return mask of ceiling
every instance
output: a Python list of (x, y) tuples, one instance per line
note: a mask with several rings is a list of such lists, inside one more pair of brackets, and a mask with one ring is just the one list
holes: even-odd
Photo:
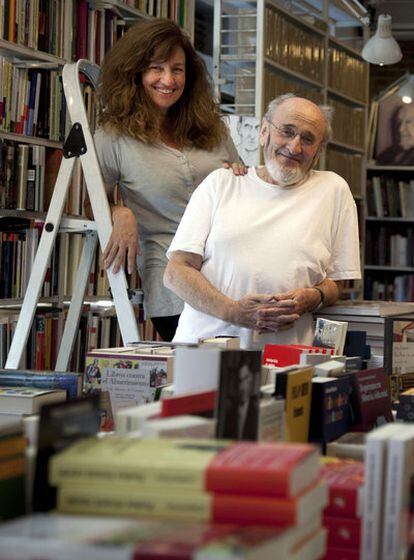
[(392, 28), (393, 34), (397, 40), (407, 40), (414, 41), (414, 0), (366, 0), (362, 2), (368, 10), (373, 12), (373, 17), (371, 19), (376, 23), (378, 15), (383, 14), (390, 14), (392, 18)]

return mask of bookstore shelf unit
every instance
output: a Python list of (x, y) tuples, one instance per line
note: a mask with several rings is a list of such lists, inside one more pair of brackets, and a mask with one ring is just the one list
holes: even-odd
[[(11, 11), (12, 2), (0, 3), (0, 334), (0, 368), (4, 366), (33, 261), (62, 157), (63, 142), (69, 130), (61, 77), (63, 64), (84, 58), (100, 65), (103, 57), (128, 26), (142, 18), (165, 17), (176, 20), (192, 37), (194, 26), (194, 1), (164, 0), (156, 2), (128, 1), (67, 0), (63, 2), (26, 0), (26, 10)], [(51, 349), (59, 347), (68, 301), (71, 295), (83, 243), (83, 213), (84, 187), (81, 166), (77, 165), (73, 174), (60, 234), (55, 245), (27, 347), (26, 366), (38, 369), (53, 369), (55, 354)], [(120, 337), (113, 308), (100, 305), (100, 301), (109, 299), (109, 285), (101, 261), (101, 255), (97, 253), (91, 271), (84, 311), (75, 348), (72, 366), (82, 371), (81, 357), (85, 349), (102, 346), (120, 346)], [(94, 105), (92, 89), (85, 84), (85, 103), (92, 129), (94, 125)], [(65, 220), (78, 220), (81, 232), (73, 235), (65, 232)], [(139, 280), (134, 273), (130, 279), (130, 287), (137, 289)]]
[[(251, 115), (261, 119), (268, 102), (280, 94), (291, 92), (334, 107), (333, 136), (320, 160), (321, 167), (335, 171), (345, 178), (349, 184), (357, 204), (360, 215), (361, 240), (364, 234), (364, 206), (366, 170), (365, 143), (367, 124), (368, 83), (369, 77), (368, 64), (363, 61), (358, 50), (349, 44), (354, 40), (351, 33), (345, 41), (332, 35), (340, 30), (333, 25), (332, 11), (337, 4), (328, 0), (313, 3), (312, 8), (300, 0), (293, 2), (266, 0), (236, 2), (215, 0), (214, 17), (214, 79), (224, 112)], [(362, 297), (362, 287), (359, 281), (348, 286), (347, 297)], [(361, 24), (355, 19), (355, 30)], [(294, 9), (302, 4), (303, 10)], [(363, 256), (363, 244), (361, 244), (361, 256)]]
[(366, 198), (367, 208), (365, 225), (366, 233), (365, 239), (364, 296), (369, 299), (404, 301), (414, 301), (414, 257), (412, 249), (414, 242), (414, 166), (382, 166), (368, 165), (367, 170), (367, 181)]

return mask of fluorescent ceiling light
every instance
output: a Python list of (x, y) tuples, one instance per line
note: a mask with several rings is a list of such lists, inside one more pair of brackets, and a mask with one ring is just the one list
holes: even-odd
[(384, 65), (394, 64), (400, 61), (402, 57), (402, 52), (396, 40), (392, 37), (391, 28), (391, 16), (387, 14), (380, 14), (378, 20), (378, 25), (375, 33), (367, 42), (363, 48), (362, 53), (362, 57), (367, 61), (373, 64)]

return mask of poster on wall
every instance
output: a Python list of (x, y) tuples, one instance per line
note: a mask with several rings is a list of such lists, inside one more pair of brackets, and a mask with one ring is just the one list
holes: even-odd
[(414, 103), (405, 104), (399, 95), (393, 94), (379, 101), (377, 129), (374, 155), (377, 165), (404, 166), (409, 166), (414, 165)]
[(260, 119), (253, 116), (239, 115), (232, 115), (228, 116), (229, 122), (230, 133), (238, 153), (246, 166), (258, 166), (260, 162), (259, 135), (260, 127)]

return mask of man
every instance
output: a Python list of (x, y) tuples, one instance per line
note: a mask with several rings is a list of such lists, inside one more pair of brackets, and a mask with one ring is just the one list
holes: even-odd
[(288, 94), (272, 101), (261, 124), (260, 139), (264, 152), (265, 166), (249, 169), (248, 175), (235, 177), (226, 170), (216, 170), (194, 192), (167, 254), (170, 259), (164, 277), (164, 283), (186, 302), (174, 340), (193, 342), (201, 336), (240, 335), (243, 348), (259, 348), (266, 342), (311, 344), (313, 331), (311, 312), (321, 304), (330, 305), (338, 299), (343, 280), (360, 278), (360, 268), (356, 208), (348, 184), (335, 173), (314, 170), (321, 152), (329, 138), (331, 130), (326, 112), (308, 100)]
[(401, 105), (395, 112), (392, 118), (392, 129), (396, 144), (395, 143), (386, 149), (377, 156), (377, 163), (383, 165), (414, 165), (414, 103)]

